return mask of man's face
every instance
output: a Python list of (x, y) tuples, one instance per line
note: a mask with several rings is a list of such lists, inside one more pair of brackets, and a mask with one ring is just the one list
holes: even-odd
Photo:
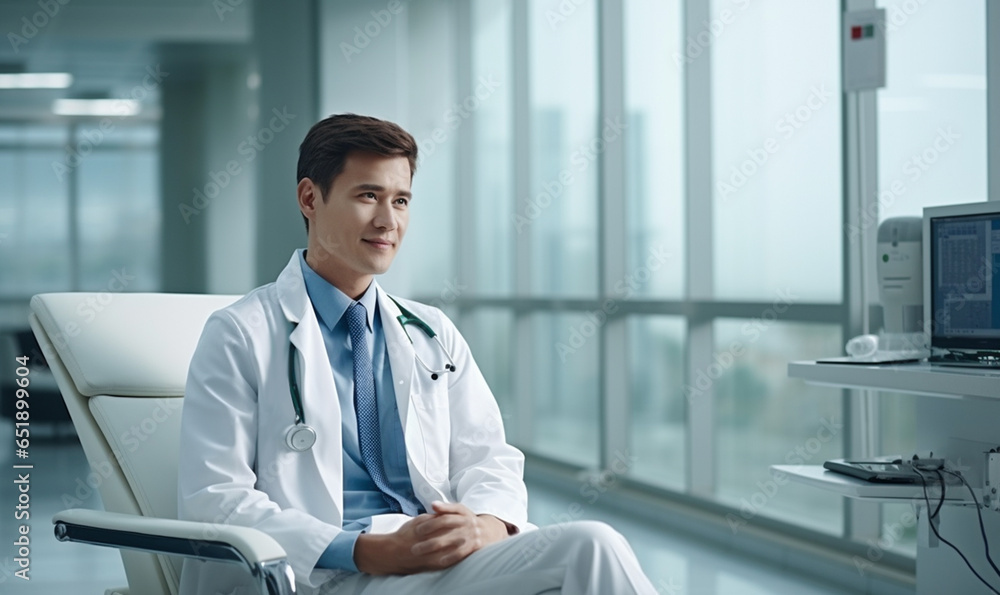
[(343, 171), (335, 178), (324, 200), (320, 197), (319, 187), (306, 178), (299, 182), (298, 192), (300, 208), (309, 221), (309, 242), (307, 261), (318, 273), (350, 296), (367, 288), (372, 275), (386, 272), (395, 256), (407, 228), (411, 195), (411, 172), (407, 158), (402, 156), (387, 157), (370, 153), (352, 152), (345, 159)]

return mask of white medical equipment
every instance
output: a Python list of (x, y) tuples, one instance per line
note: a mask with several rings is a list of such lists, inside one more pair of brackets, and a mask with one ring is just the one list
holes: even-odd
[(880, 302), (883, 310), (883, 327), (879, 333), (860, 335), (849, 340), (845, 347), (848, 358), (828, 358), (820, 361), (827, 363), (889, 363), (918, 360), (928, 356), (927, 338), (922, 329), (923, 319), (923, 261), (922, 244), (923, 220), (919, 217), (895, 217), (884, 220), (877, 229), (876, 270)]
[(919, 332), (923, 316), (922, 229), (922, 217), (895, 217), (884, 220), (878, 229), (877, 250), (877, 270), (879, 294), (884, 314), (884, 328), (886, 333), (910, 333)]
[(879, 336), (878, 351), (880, 356), (896, 356), (900, 358), (927, 357), (927, 338), (922, 329), (923, 317), (923, 271), (922, 234), (923, 222), (921, 217), (893, 217), (883, 221), (878, 228), (876, 251), (877, 259), (876, 268), (880, 301), (883, 311), (883, 329)]

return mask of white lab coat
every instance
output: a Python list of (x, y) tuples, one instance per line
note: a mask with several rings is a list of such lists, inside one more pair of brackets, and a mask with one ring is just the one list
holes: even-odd
[[(274, 283), (262, 286), (209, 318), (190, 365), (184, 402), (180, 443), (178, 515), (182, 519), (252, 526), (274, 537), (286, 551), (301, 592), (310, 593), (344, 571), (315, 570), (317, 560), (341, 528), (343, 519), (341, 418), (337, 392), (321, 332), (304, 284), (297, 252)], [(436, 381), (414, 358), (415, 349), (429, 366), (440, 370), (446, 360), (439, 346), (414, 325), (409, 326), (412, 345), (396, 319), (399, 309), (379, 287), (377, 295), (398, 408), (404, 433), (409, 473), (416, 496), (429, 511), (433, 500), (462, 503), (478, 514), (489, 513), (522, 529), (528, 528), (522, 453), (506, 443), (499, 409), (464, 340), (452, 322), (437, 308), (405, 300), (399, 303), (430, 324), (455, 360), (458, 372), (444, 374)], [(208, 564), (186, 560), (181, 582), (181, 594), (255, 592), (239, 566)], [(316, 444), (306, 452), (291, 451), (284, 439), (295, 418), (287, 377), (289, 340), (297, 347), (300, 391), (306, 420), (317, 432)], [(393, 532), (410, 517), (399, 514), (376, 515), (369, 530), (373, 533)]]

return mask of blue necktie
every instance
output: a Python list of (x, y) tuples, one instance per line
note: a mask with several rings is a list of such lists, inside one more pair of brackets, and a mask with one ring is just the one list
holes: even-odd
[(354, 391), (354, 400), (357, 420), (359, 443), (363, 464), (393, 512), (403, 512), (411, 516), (416, 516), (417, 512), (409, 501), (397, 494), (389, 484), (382, 461), (381, 436), (372, 362), (367, 341), (367, 313), (363, 304), (356, 302), (346, 311), (353, 352)]

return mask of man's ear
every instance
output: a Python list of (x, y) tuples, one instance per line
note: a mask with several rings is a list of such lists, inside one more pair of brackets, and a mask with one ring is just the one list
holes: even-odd
[(307, 219), (311, 219), (315, 211), (315, 201), (322, 201), (320, 190), (312, 180), (308, 178), (304, 178), (297, 184), (297, 199), (300, 210)]

